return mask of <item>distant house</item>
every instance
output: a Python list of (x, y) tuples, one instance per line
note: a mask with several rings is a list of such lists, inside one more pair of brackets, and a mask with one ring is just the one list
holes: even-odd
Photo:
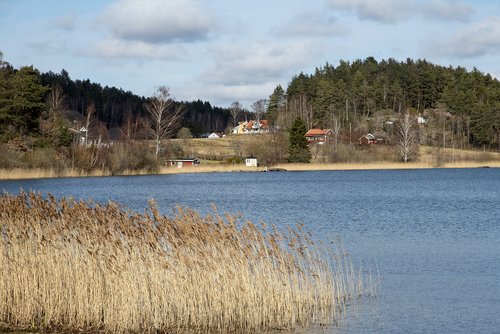
[(249, 121), (239, 122), (238, 126), (235, 127), (231, 129), (231, 133), (234, 134), (250, 134), (265, 133), (269, 132), (270, 128), (269, 121), (267, 120), (260, 120), (258, 121), (253, 120)]
[(232, 127), (231, 133), (234, 134), (244, 134), (247, 126), (248, 122), (239, 122), (237, 126), (233, 128)]
[(311, 129), (305, 134), (306, 140), (310, 143), (315, 143), (322, 144), (333, 141), (333, 131), (330, 129)]
[(417, 123), (420, 124), (426, 124), (427, 122), (427, 121), (424, 117), (420, 116), (417, 118)]
[(91, 147), (99, 147), (97, 148), (104, 147), (110, 146), (110, 143), (102, 144), (102, 137), (94, 131), (89, 131), (86, 127), (82, 127), (78, 130), (73, 128), (68, 128), (68, 131), (73, 134), (74, 142), (79, 144), (80, 146)]
[(359, 144), (362, 145), (366, 145), (377, 144), (377, 142), (376, 138), (373, 134), (369, 133), (359, 138)]
[(194, 167), (199, 165), (200, 164), (200, 160), (196, 158), (186, 158), (184, 159), (170, 159), (166, 160), (166, 166), (169, 167), (175, 167), (179, 168), (188, 167)]
[(269, 121), (267, 120), (261, 120), (257, 121), (249, 121), (246, 127), (246, 133), (265, 133), (269, 132)]
[(258, 159), (255, 157), (251, 156), (246, 158), (245, 159), (245, 165), (251, 167), (258, 167)]
[(208, 135), (209, 140), (210, 139), (217, 139), (222, 137), (222, 135), (214, 132)]

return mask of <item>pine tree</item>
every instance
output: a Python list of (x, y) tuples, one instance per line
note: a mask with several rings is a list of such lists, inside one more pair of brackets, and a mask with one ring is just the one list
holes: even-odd
[(267, 118), (271, 123), (275, 126), (278, 119), (279, 113), (284, 112), (285, 104), (285, 93), (281, 85), (278, 85), (270, 96), (268, 101), (267, 112)]
[(311, 156), (308, 145), (305, 135), (307, 131), (304, 121), (299, 117), (297, 117), (294, 122), (289, 132), (289, 145), (288, 152), (289, 156), (288, 161), (294, 163), (310, 163)]
[(39, 78), (39, 72), (31, 66), (25, 66), (16, 71), (10, 72), (8, 68), (2, 71), (0, 89), (0, 134), (9, 126), (13, 127), (19, 134), (27, 134), (38, 130), (38, 120), (41, 113), (45, 109), (44, 97), (49, 89), (41, 84)]

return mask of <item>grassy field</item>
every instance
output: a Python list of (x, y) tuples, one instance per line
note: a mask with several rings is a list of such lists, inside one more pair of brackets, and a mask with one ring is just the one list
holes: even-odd
[(203, 217), (193, 210), (178, 207), (174, 217), (161, 216), (154, 201), (146, 213), (129, 212), (115, 203), (104, 205), (23, 193), (15, 196), (0, 195), (0, 323), (10, 330), (25, 330), (71, 332), (140, 333), (203, 332), (251, 332), (290, 329), (321, 324), (334, 324), (344, 315), (346, 306), (362, 295), (373, 295), (377, 293), (370, 277), (353, 267), (352, 262), (339, 240), (327, 246), (316, 244), (300, 226), (283, 233), (272, 226), (257, 226), (237, 216), (216, 213)]

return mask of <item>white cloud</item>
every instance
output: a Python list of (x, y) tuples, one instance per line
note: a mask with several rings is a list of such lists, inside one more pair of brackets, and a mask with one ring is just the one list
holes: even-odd
[(203, 77), (213, 82), (226, 85), (240, 85), (265, 83), (287, 76), (305, 66), (305, 63), (310, 60), (313, 55), (317, 53), (311, 43), (300, 41), (288, 43), (282, 43), (274, 41), (265, 41), (267, 42), (255, 43), (249, 45), (229, 46), (217, 49), (215, 57), (216, 61), (213, 67), (204, 73)]
[(198, 96), (206, 96), (228, 105), (236, 99), (246, 106), (250, 106), (256, 99), (267, 98), (278, 84), (285, 85), (294, 74), (311, 66), (310, 61), (321, 52), (310, 41), (279, 42), (267, 40), (263, 42), (254, 42), (248, 45), (236, 45), (217, 48), (208, 56), (212, 59), (216, 59), (212, 66), (199, 75), (197, 82), (202, 87)]
[(421, 9), (420, 9), (424, 17), (434, 18), (439, 20), (456, 21), (468, 21), (470, 17), (474, 11), (472, 7), (466, 4), (457, 2), (453, 2), (446, 0), (435, 0), (428, 3), (423, 3)]
[(473, 12), (472, 8), (460, 1), (444, 0), (343, 0), (328, 0), (329, 6), (334, 10), (345, 12), (353, 13), (360, 18), (379, 22), (392, 23), (412, 18), (417, 15), (421, 16), (427, 19), (433, 19), (451, 21), (466, 21)]
[(440, 41), (434, 41), (429, 49), (429, 53), (460, 58), (471, 58), (494, 54), (500, 52), (500, 16), (495, 16), (493, 17), (489, 17), (484, 20), (468, 26), (451, 39), (444, 39)]
[(206, 39), (212, 25), (212, 16), (204, 9), (198, 0), (118, 0), (107, 8), (102, 18), (103, 22), (107, 23), (114, 34), (116, 38), (122, 39), (156, 44), (178, 42), (189, 42)]
[(250, 108), (252, 103), (259, 99), (268, 98), (278, 83), (274, 82), (263, 84), (226, 85), (218, 84), (190, 86), (180, 92), (183, 96), (185, 100), (189, 100), (202, 99), (211, 101), (215, 101), (218, 106), (228, 106), (235, 101), (239, 101), (246, 108)]
[(326, 16), (321, 13), (304, 13), (295, 17), (290, 21), (276, 28), (275, 32), (278, 36), (297, 37), (333, 37), (346, 35), (348, 29), (344, 26), (340, 24), (336, 18), (330, 15)]
[(413, 6), (412, 2), (408, 0), (329, 0), (330, 7), (336, 10), (347, 12), (353, 12), (362, 19), (365, 19), (384, 22), (388, 22), (399, 21), (408, 15)]
[(96, 44), (87, 54), (107, 59), (117, 59), (158, 60), (178, 60), (181, 56), (184, 50), (182, 46), (174, 44), (160, 45), (151, 44), (139, 41), (130, 41), (115, 39), (111, 39), (109, 40), (104, 40)]

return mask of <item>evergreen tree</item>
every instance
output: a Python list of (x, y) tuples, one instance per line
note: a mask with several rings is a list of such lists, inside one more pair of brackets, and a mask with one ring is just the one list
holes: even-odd
[(309, 163), (311, 158), (308, 144), (305, 135), (307, 131), (306, 126), (303, 120), (299, 117), (297, 117), (294, 122), (289, 132), (289, 145), (288, 152), (289, 156), (288, 161), (294, 163)]
[(278, 119), (279, 113), (283, 112), (286, 102), (285, 97), (285, 93), (281, 85), (278, 85), (273, 92), (269, 97), (267, 109), (267, 118), (271, 124), (275, 125)]
[(44, 99), (48, 89), (40, 83), (39, 76), (39, 72), (32, 67), (25, 66), (16, 71), (9, 73), (2, 69), (2, 83), (0, 86), (0, 133), (4, 134), (8, 126), (12, 127), (20, 134), (27, 134), (38, 131), (38, 120), (40, 115), (45, 108)]

